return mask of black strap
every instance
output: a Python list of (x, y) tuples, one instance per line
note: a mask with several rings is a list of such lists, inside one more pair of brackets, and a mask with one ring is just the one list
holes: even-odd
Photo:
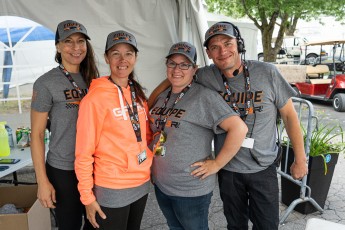
[[(164, 110), (166, 107), (171, 95), (172, 89), (173, 88), (171, 88), (167, 95), (167, 96), (161, 108), (160, 109), (159, 117), (156, 121), (156, 126), (158, 130), (163, 131), (165, 127), (169, 113), (167, 113), (162, 119), (162, 114)], [(193, 80), (184, 88), (176, 99), (171, 109), (172, 112), (175, 106), (182, 98), (190, 88), (193, 82)]]
[[(133, 130), (134, 130), (137, 140), (137, 142), (141, 142), (142, 141), (140, 125), (138, 111), (137, 107), (136, 96), (133, 82), (130, 80), (129, 79), (128, 83), (130, 87), (132, 103), (132, 105), (133, 111), (131, 108), (128, 102), (124, 96), (123, 97), (126, 103), (126, 105), (130, 118)], [(124, 94), (121, 87), (113, 81), (111, 77), (108, 78), (108, 79), (117, 86), (121, 92), (123, 96)]]
[(63, 74), (65, 75), (72, 85), (78, 92), (81, 98), (82, 98), (86, 95), (84, 93), (77, 84), (74, 80), (71, 75), (65, 68), (61, 63), (59, 66), (59, 67)]
[(252, 106), (251, 97), (253, 96), (251, 95), (250, 78), (249, 73), (247, 65), (245, 61), (243, 61), (241, 65), (243, 66), (243, 71), (245, 86), (245, 105), (244, 111), (241, 111), (239, 108), (235, 98), (230, 94), (232, 94), (230, 88), (229, 83), (223, 73), (222, 76), (223, 82), (226, 92), (230, 99), (231, 105), (236, 113), (239, 114), (243, 121), (244, 120), (245, 121), (247, 116), (249, 113), (250, 109)]

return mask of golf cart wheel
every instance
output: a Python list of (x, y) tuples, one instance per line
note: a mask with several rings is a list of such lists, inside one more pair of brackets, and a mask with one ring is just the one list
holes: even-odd
[(317, 54), (311, 53), (312, 54), (308, 54), (306, 58), (307, 60), (306, 64), (315, 64), (315, 62), (318, 56)]
[(345, 94), (343, 93), (339, 93), (335, 95), (333, 99), (333, 106), (334, 110), (338, 111), (339, 112), (344, 112), (345, 110)]

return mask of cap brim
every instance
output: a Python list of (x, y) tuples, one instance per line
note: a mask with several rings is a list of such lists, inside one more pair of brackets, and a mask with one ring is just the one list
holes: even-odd
[(190, 63), (196, 64), (194, 60), (192, 60), (189, 56), (182, 52), (177, 52), (179, 51), (175, 52), (166, 56), (166, 58), (168, 58), (173, 55), (175, 54), (179, 54), (184, 56), (190, 61), (192, 62)]
[(208, 37), (207, 39), (203, 44), (204, 47), (207, 47), (208, 43), (210, 39), (217, 35), (225, 35), (231, 38), (236, 38), (236, 36), (224, 33), (223, 33), (217, 32), (219, 33), (215, 33)]
[(136, 52), (139, 52), (138, 48), (133, 45), (132, 43), (124, 41), (120, 41), (122, 42), (118, 42), (113, 44), (104, 51), (106, 52), (112, 48), (114, 46), (118, 44), (119, 44), (123, 43), (128, 44), (132, 46)]
[(87, 40), (91, 40), (89, 36), (83, 32), (77, 31), (73, 31), (69, 33), (67, 33), (67, 35), (62, 38), (59, 38), (58, 42), (59, 40), (59, 42), (66, 39), (67, 38), (73, 34), (78, 33), (83, 34), (86, 38)]

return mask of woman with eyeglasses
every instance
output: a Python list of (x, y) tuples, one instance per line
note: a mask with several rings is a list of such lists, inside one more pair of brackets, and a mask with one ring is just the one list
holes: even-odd
[[(218, 93), (212, 91), (194, 82), (193, 78), (197, 69), (196, 61), (197, 56), (195, 47), (187, 42), (179, 42), (172, 46), (166, 58), (166, 74), (171, 86), (157, 97), (156, 101), (150, 112), (151, 118), (150, 125), (155, 137), (151, 146), (155, 156), (153, 161), (152, 174), (157, 200), (170, 229), (189, 230), (208, 230), (208, 212), (213, 190), (216, 182), (216, 173), (238, 152), (247, 132), (247, 127), (236, 113), (227, 104)], [(214, 133), (221, 133), (227, 131), (227, 139), (219, 155), (215, 158), (212, 152), (212, 141)]]
[[(37, 180), (38, 188), (37, 196), (43, 206), (47, 208), (55, 208), (56, 219), (59, 230), (81, 229), (82, 223), (82, 217), (84, 214), (84, 229), (93, 229), (92, 225), (87, 221), (85, 213), (85, 208), (80, 201), (80, 195), (77, 188), (77, 180), (74, 169), (75, 153), (76, 126), (80, 101), (86, 94), (91, 81), (99, 76), (97, 68), (95, 63), (94, 52), (91, 45), (88, 40), (90, 39), (84, 26), (78, 22), (71, 20), (67, 20), (58, 24), (55, 38), (56, 52), (55, 59), (59, 66), (54, 68), (37, 79), (33, 87), (33, 91), (31, 107), (31, 152)], [(49, 149), (46, 155), (44, 139), (48, 118), (49, 117), (51, 136), (50, 138)]]
[(138, 50), (136, 40), (132, 34), (125, 31), (116, 31), (109, 34), (107, 38), (104, 57), (110, 68), (110, 75), (94, 80), (91, 85), (90, 91), (81, 104), (77, 127), (76, 156), (75, 169), (79, 182), (78, 186), (81, 196), (82, 203), (86, 206), (87, 216), (93, 226), (101, 229), (134, 230), (139, 230), (150, 187), (150, 169), (153, 157), (152, 152), (148, 149), (147, 144), (152, 138), (148, 118), (148, 109), (145, 95), (141, 86), (134, 78), (134, 68), (137, 60)]

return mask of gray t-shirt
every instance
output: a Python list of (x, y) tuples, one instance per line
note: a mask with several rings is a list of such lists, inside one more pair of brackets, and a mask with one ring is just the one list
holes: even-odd
[[(254, 109), (255, 113), (250, 112), (245, 121), (248, 127), (248, 132), (247, 137), (254, 137), (254, 146), (251, 152), (258, 160), (261, 166), (254, 160), (248, 148), (242, 148), (228, 164), (223, 168), (230, 171), (242, 173), (254, 173), (263, 170), (273, 163), (277, 156), (278, 149), (276, 144), (277, 134), (276, 124), (277, 110), (281, 108), (287, 103), (288, 99), (295, 95), (295, 91), (291, 87), (280, 74), (274, 65), (267, 63), (255, 61), (247, 61), (250, 78), (250, 85), (253, 96)], [(197, 82), (220, 93), (227, 102), (229, 102), (225, 89), (220, 71), (215, 65), (200, 68), (197, 73), (198, 78)], [(245, 88), (243, 72), (232, 78), (227, 78), (232, 95), (236, 98), (239, 108), (244, 108), (245, 96), (244, 98)], [(224, 142), (225, 138), (225, 134), (215, 135), (215, 153), (218, 153)]]
[[(154, 183), (166, 194), (171, 196), (190, 197), (194, 197), (204, 195), (209, 193), (214, 189), (215, 185), (216, 175), (212, 175), (203, 180), (192, 176), (191, 173), (195, 168), (190, 167), (195, 162), (204, 160), (209, 157), (213, 158), (211, 145), (214, 133), (220, 133), (225, 132), (217, 126), (226, 118), (237, 115), (224, 101), (217, 93), (194, 82), (191, 87), (177, 104), (171, 109), (175, 101), (179, 94), (172, 94), (166, 108), (162, 112), (160, 108), (162, 107), (170, 88), (162, 93), (158, 98), (153, 108), (150, 112), (151, 116), (150, 126), (154, 134), (157, 132), (156, 122), (161, 112), (164, 115), (171, 112), (164, 129), (167, 135), (167, 139), (165, 144), (166, 150), (165, 156), (155, 156), (153, 161), (152, 174)], [(156, 135), (152, 143), (156, 143), (160, 135)]]
[[(78, 115), (79, 103), (81, 98), (77, 90), (73, 87), (71, 83), (58, 67), (56, 67), (43, 75), (36, 80), (33, 87), (33, 99), (31, 104), (31, 108), (39, 112), (48, 112), (48, 115), (51, 122), (51, 134), (49, 146), (49, 150), (47, 154), (47, 162), (54, 167), (63, 170), (74, 170), (75, 152), (76, 128), (76, 124)], [(72, 77), (82, 91), (86, 94), (87, 90), (87, 87), (85, 82), (80, 74), (71, 73)]]
[(93, 189), (95, 195), (97, 199), (97, 201), (101, 206), (111, 208), (119, 208), (124, 207), (138, 200), (144, 196), (149, 193), (151, 183), (152, 182), (148, 181), (147, 182), (137, 187), (132, 188), (120, 189), (112, 189), (99, 186), (95, 185)]

